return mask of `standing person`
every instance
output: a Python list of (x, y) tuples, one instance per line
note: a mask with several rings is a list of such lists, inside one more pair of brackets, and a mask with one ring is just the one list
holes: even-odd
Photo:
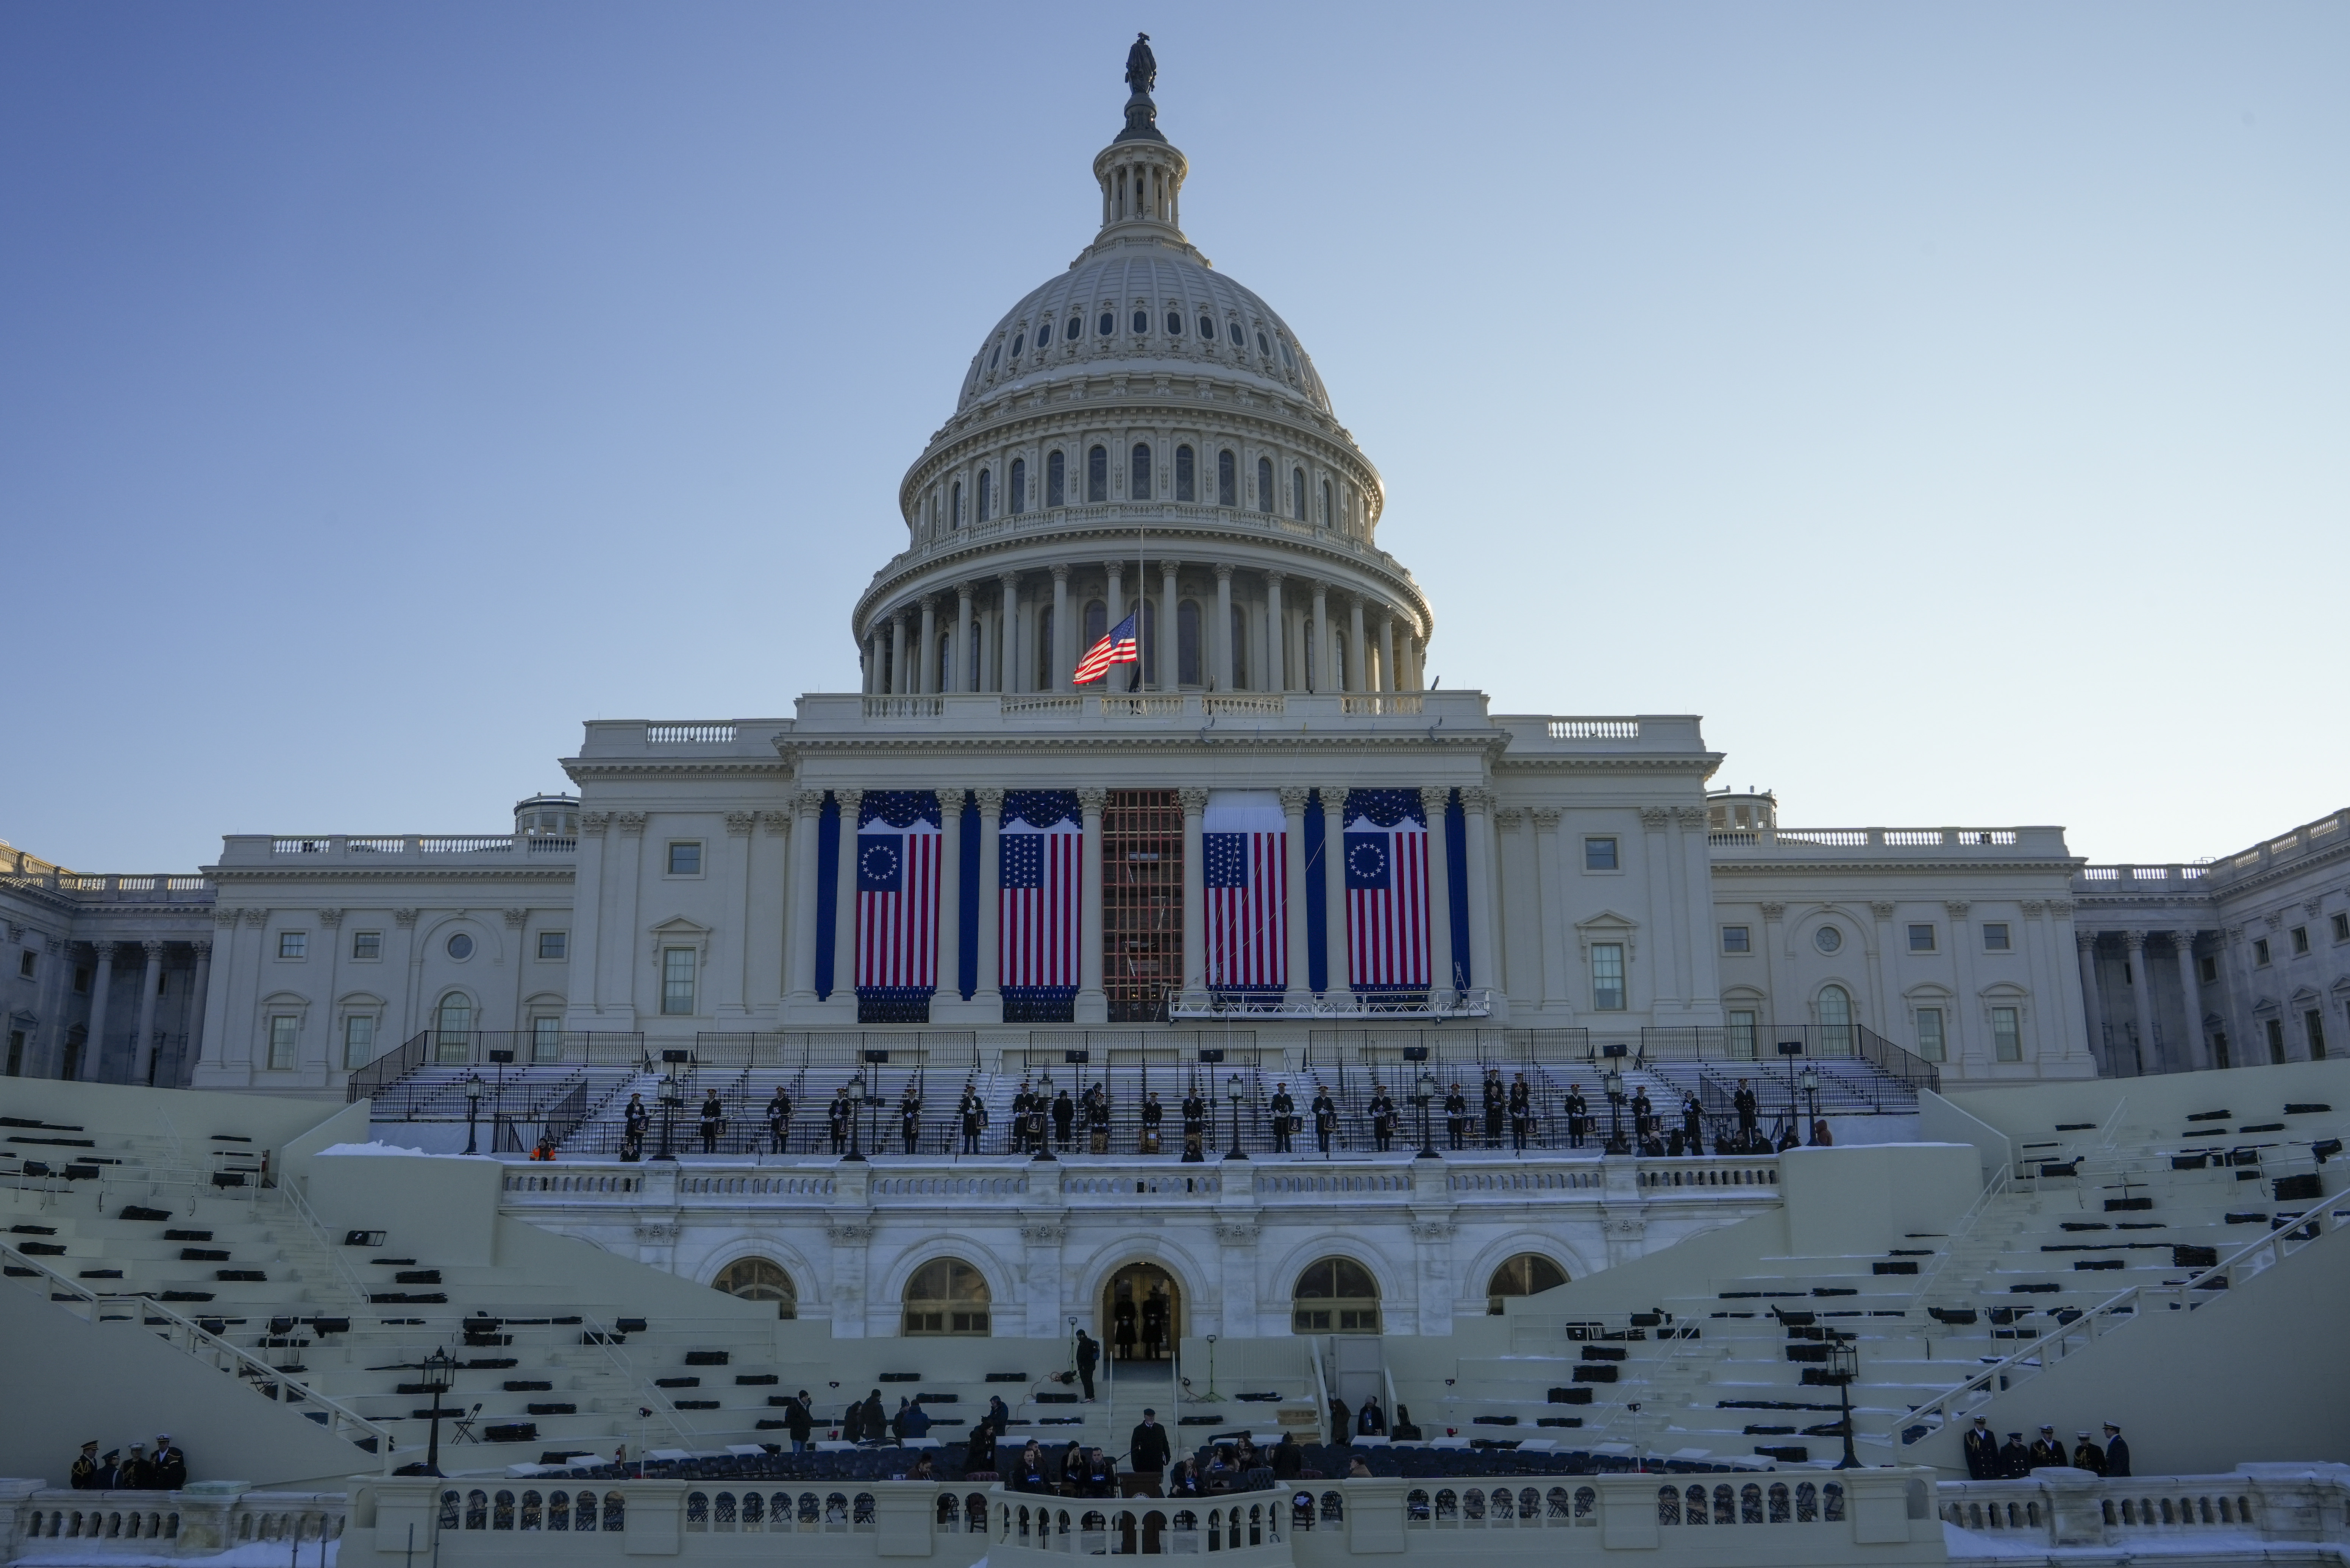
[(1487, 1068), (1482, 1084), (1482, 1093), (1484, 1147), (1499, 1148), (1505, 1117), (1506, 1097), (1497, 1069)]
[(794, 1454), (806, 1452), (811, 1449), (811, 1437), (814, 1422), (809, 1391), (802, 1388), (794, 1398), (787, 1400), (785, 1408), (785, 1419)]
[(1328, 1440), (1332, 1446), (1344, 1446), (1352, 1434), (1351, 1425), (1352, 1414), (1342, 1399), (1333, 1394), (1330, 1400), (1330, 1423), (1331, 1436)]
[(1274, 1152), (1284, 1153), (1293, 1152), (1292, 1141), (1295, 1105), (1284, 1082), (1277, 1085), (1276, 1093), (1269, 1103)]
[(1509, 1093), (1508, 1108), (1513, 1150), (1523, 1152), (1526, 1149), (1531, 1137), (1534, 1116), (1530, 1087), (1522, 1073), (1516, 1075)]
[(2131, 1476), (2129, 1449), (2117, 1425), (2107, 1421), (2103, 1428), (2105, 1438), (2105, 1475), (2110, 1478), (2126, 1478)]
[(73, 1490), (95, 1490), (95, 1481), (99, 1465), (99, 1444), (95, 1439), (84, 1443), (69, 1469), (69, 1487)]
[(1335, 1102), (1326, 1087), (1317, 1084), (1315, 1096), (1310, 1108), (1315, 1122), (1318, 1148), (1326, 1158), (1330, 1153), (1330, 1142), (1337, 1122), (1337, 1111)]
[(1397, 1109), (1394, 1102), (1382, 1085), (1375, 1083), (1374, 1093), (1368, 1107), (1372, 1120), (1376, 1149), (1384, 1153), (1390, 1149), (1397, 1119)]
[(90, 1490), (109, 1491), (120, 1489), (119, 1463), (120, 1449), (109, 1449), (102, 1456), (91, 1479)]
[(1087, 1095), (1087, 1119), (1090, 1152), (1099, 1155), (1108, 1153), (1111, 1111), (1110, 1098), (1104, 1084), (1097, 1083)]
[(1811, 1147), (1831, 1147), (1834, 1141), (1829, 1123), (1825, 1117), (1814, 1119), (1812, 1124)]
[(1753, 1143), (1756, 1134), (1759, 1116), (1759, 1100), (1747, 1080), (1741, 1078), (1733, 1096), (1733, 1105), (1736, 1114), (1741, 1152), (1754, 1152)]
[(650, 1123), (650, 1113), (644, 1106), (640, 1093), (632, 1093), (624, 1110), (621, 1157), (624, 1161), (637, 1161), (642, 1158), (642, 1146)]
[(1141, 1154), (1154, 1155), (1159, 1152), (1159, 1130), (1164, 1113), (1155, 1091), (1148, 1093), (1139, 1118), (1141, 1129), (1139, 1139), (1139, 1149)]
[(1995, 1434), (1989, 1428), (1986, 1417), (1979, 1415), (1973, 1418), (1973, 1426), (1965, 1435), (1962, 1441), (1963, 1453), (1970, 1479), (1977, 1480), (1999, 1479), (1998, 1444)]
[(901, 1440), (925, 1438), (933, 1420), (922, 1405), (919, 1392), (903, 1409), (899, 1418), (899, 1433)]
[(1154, 1486), (1160, 1480), (1171, 1454), (1171, 1446), (1166, 1428), (1156, 1423), (1154, 1408), (1145, 1407), (1141, 1421), (1133, 1428), (1129, 1441), (1129, 1462), (1134, 1474), (1150, 1476)]
[(158, 1434), (149, 1458), (149, 1472), (153, 1489), (164, 1490), (177, 1490), (185, 1488), (188, 1479), (188, 1463), (183, 1450), (173, 1445), (169, 1434)]
[(1138, 1339), (1138, 1312), (1136, 1303), (1129, 1295), (1122, 1295), (1113, 1305), (1115, 1358), (1120, 1361), (1132, 1361)]
[(2089, 1431), (2082, 1430), (2076, 1434), (2076, 1445), (2071, 1457), (2071, 1466), (2101, 1476), (2106, 1472), (2106, 1454), (2093, 1439)]
[(1358, 1435), (1387, 1435), (1387, 1421), (1374, 1397), (1367, 1397), (1357, 1417), (1356, 1429)]
[(968, 1438), (963, 1468), (965, 1480), (978, 1480), (984, 1476), (993, 1476), (997, 1472), (996, 1435), (990, 1421), (983, 1417), (973, 1427)]
[(1999, 1451), (1999, 1473), (2002, 1479), (2026, 1479), (2032, 1468), (2030, 1451), (2022, 1440), (2022, 1434), (2018, 1431), (2009, 1433), (2007, 1441)]
[(724, 1120), (724, 1109), (717, 1091), (713, 1088), (708, 1092), (699, 1113), (699, 1129), (703, 1153), (714, 1155)]
[(910, 1081), (904, 1091), (899, 1107), (903, 1152), (909, 1155), (917, 1153), (920, 1137), (922, 1100), (915, 1085)]
[(832, 1154), (838, 1155), (845, 1153), (855, 1112), (848, 1084), (843, 1082), (827, 1109), (827, 1130)]
[(1152, 1362), (1161, 1358), (1161, 1347), (1167, 1336), (1169, 1312), (1169, 1303), (1162, 1288), (1155, 1283), (1147, 1294), (1141, 1308), (1141, 1341), (1144, 1358)]
[(1195, 1139), (1203, 1141), (1205, 1136), (1206, 1105), (1195, 1083), (1179, 1106), (1187, 1150)]
[(1578, 1085), (1571, 1085), (1564, 1106), (1567, 1120), (1570, 1148), (1580, 1149), (1589, 1128), (1589, 1106)]
[(983, 1102), (972, 1085), (967, 1085), (959, 1111), (963, 1153), (976, 1155), (981, 1152), (981, 1138), (984, 1129), (987, 1115)]
[(119, 1469), (116, 1483), (118, 1490), (152, 1490), (151, 1466), (147, 1457), (145, 1444), (134, 1442), (130, 1449), (129, 1456)]
[(1689, 1153), (1694, 1156), (1705, 1154), (1703, 1108), (1695, 1091), (1687, 1091), (1684, 1096), (1681, 1110), (1685, 1145)]
[(1450, 1091), (1443, 1103), (1451, 1149), (1459, 1152), (1464, 1148), (1469, 1122), (1468, 1103), (1460, 1083), (1456, 1080), (1451, 1084)]
[(764, 1120), (770, 1133), (771, 1153), (781, 1155), (786, 1149), (792, 1106), (791, 1099), (779, 1085), (775, 1089), (764, 1111)]
[(2067, 1466), (2068, 1459), (2064, 1444), (2056, 1438), (2053, 1425), (2043, 1424), (2039, 1429), (2039, 1434), (2030, 1449), (2030, 1468), (2055, 1467), (2060, 1468)]
[(1077, 1332), (1076, 1360), (1083, 1399), (1089, 1403), (1095, 1400), (1095, 1373), (1100, 1358), (1100, 1345), (1081, 1327)]
[(1067, 1089), (1062, 1088), (1050, 1107), (1055, 1142), (1060, 1152), (1068, 1152), (1072, 1146), (1072, 1130), (1076, 1121), (1076, 1106)]
[(1649, 1097), (1646, 1086), (1636, 1087), (1631, 1105), (1635, 1123), (1636, 1139), (1642, 1147), (1644, 1152), (1648, 1152), (1646, 1146), (1655, 1137), (1656, 1119), (1653, 1104)]

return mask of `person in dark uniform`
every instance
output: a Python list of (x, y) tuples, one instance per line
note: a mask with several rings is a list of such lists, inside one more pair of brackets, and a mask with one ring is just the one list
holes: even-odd
[(1284, 1084), (1281, 1084), (1269, 1103), (1271, 1127), (1275, 1152), (1293, 1152), (1292, 1137), (1294, 1128), (1295, 1103)]
[(793, 1106), (790, 1099), (782, 1087), (778, 1085), (765, 1109), (764, 1119), (771, 1134), (771, 1153), (781, 1154), (785, 1152), (788, 1140), (789, 1124)]
[(1509, 1092), (1508, 1111), (1513, 1149), (1522, 1153), (1526, 1149), (1532, 1135), (1534, 1117), (1531, 1090), (1523, 1074), (1517, 1074)]
[(1207, 1109), (1205, 1101), (1199, 1093), (1196, 1082), (1180, 1105), (1182, 1131), (1187, 1148), (1195, 1137), (1204, 1140)]
[(2032, 1468), (2054, 1467), (2062, 1468), (2069, 1463), (2064, 1447), (2055, 1435), (2054, 1426), (2043, 1424), (2039, 1429), (2039, 1436), (2030, 1448), (2030, 1462)]
[(1646, 1149), (1646, 1146), (1653, 1140), (1656, 1133), (1656, 1119), (1653, 1104), (1644, 1085), (1636, 1088), (1631, 1106), (1635, 1125), (1636, 1140)]
[(72, 1462), (69, 1470), (69, 1485), (72, 1490), (96, 1490), (96, 1479), (99, 1466), (99, 1444), (95, 1439), (83, 1443), (79, 1453)]
[(1087, 1094), (1086, 1107), (1088, 1146), (1092, 1153), (1106, 1154), (1109, 1152), (1108, 1144), (1112, 1116), (1110, 1097), (1104, 1084), (1097, 1082)]
[(962, 1138), (962, 1153), (974, 1155), (980, 1154), (980, 1142), (986, 1122), (986, 1106), (973, 1085), (967, 1085), (959, 1107), (959, 1118)]
[(188, 1463), (183, 1450), (173, 1444), (169, 1434), (158, 1434), (148, 1461), (151, 1480), (154, 1490), (175, 1490), (184, 1489), (188, 1480)]
[(832, 1154), (838, 1155), (846, 1151), (855, 1111), (848, 1085), (843, 1083), (827, 1110), (828, 1137)]
[(2100, 1476), (2106, 1475), (2106, 1457), (2105, 1450), (2093, 1440), (2089, 1432), (2084, 1429), (2076, 1434), (2076, 1444), (2072, 1454), (2070, 1462), (2073, 1468), (2083, 1469)]
[(1382, 1085), (1375, 1084), (1373, 1096), (1367, 1108), (1372, 1120), (1376, 1149), (1382, 1152), (1389, 1151), (1398, 1117), (1395, 1103)]
[(1337, 1124), (1337, 1109), (1326, 1088), (1317, 1084), (1317, 1091), (1310, 1108), (1315, 1124), (1319, 1150), (1326, 1158), (1330, 1152), (1330, 1142)]
[(1066, 1088), (1063, 1088), (1052, 1103), (1051, 1113), (1055, 1145), (1063, 1152), (1067, 1152), (1071, 1147), (1072, 1130), (1076, 1120), (1076, 1106)]
[(1100, 1357), (1100, 1347), (1084, 1329), (1078, 1329), (1076, 1351), (1076, 1362), (1084, 1400), (1090, 1402), (1095, 1398), (1094, 1375)]
[(717, 1153), (717, 1144), (724, 1124), (724, 1107), (715, 1089), (712, 1089), (707, 1095), (699, 1113), (699, 1128), (703, 1153)]
[(1128, 1454), (1133, 1473), (1150, 1477), (1155, 1484), (1162, 1476), (1170, 1457), (1171, 1448), (1166, 1428), (1156, 1423), (1154, 1408), (1146, 1407), (1140, 1423), (1134, 1428), (1130, 1436)]
[(1564, 1106), (1567, 1119), (1570, 1147), (1579, 1149), (1589, 1130), (1589, 1105), (1577, 1085), (1571, 1085)]
[(1489, 1148), (1499, 1148), (1501, 1141), (1506, 1111), (1506, 1096), (1497, 1069), (1488, 1069), (1482, 1085), (1484, 1146)]
[(1977, 1480), (2000, 1479), (1999, 1445), (1984, 1417), (1976, 1416), (1971, 1428), (1963, 1437), (1962, 1448), (1970, 1479)]
[(2033, 1466), (2030, 1452), (2022, 1438), (2021, 1431), (2008, 1433), (2007, 1441), (1999, 1451), (1999, 1473), (2002, 1479), (2026, 1479)]
[(1146, 1360), (1155, 1361), (1161, 1358), (1161, 1350), (1167, 1337), (1169, 1314), (1169, 1303), (1162, 1287), (1153, 1284), (1141, 1304), (1140, 1332), (1142, 1354)]
[(1139, 1309), (1129, 1295), (1116, 1301), (1113, 1311), (1114, 1351), (1117, 1360), (1132, 1361), (1138, 1341)]
[(1736, 1113), (1741, 1152), (1752, 1152), (1759, 1117), (1759, 1101), (1747, 1080), (1741, 1078), (1733, 1096), (1733, 1106)]
[(640, 1160), (642, 1156), (642, 1144), (650, 1126), (650, 1113), (643, 1105), (640, 1094), (632, 1093), (624, 1112), (621, 1157), (623, 1160), (632, 1161)]
[(917, 1152), (920, 1137), (922, 1101), (915, 1086), (910, 1082), (903, 1092), (899, 1108), (903, 1152), (910, 1155)]
[(1693, 1156), (1701, 1156), (1706, 1152), (1703, 1106), (1693, 1090), (1685, 1093), (1681, 1109), (1682, 1130), (1687, 1152)]
[(2131, 1476), (2129, 1449), (2117, 1425), (2108, 1422), (2104, 1425), (2105, 1445), (2105, 1468), (2103, 1473), (2110, 1478), (2124, 1478)]
[(1459, 1151), (1464, 1148), (1469, 1122), (1468, 1103), (1459, 1082), (1454, 1080), (1443, 1103), (1451, 1150)]
[(1159, 1101), (1157, 1094), (1153, 1091), (1147, 1094), (1146, 1101), (1139, 1114), (1141, 1128), (1139, 1139), (1139, 1148), (1140, 1153), (1155, 1155), (1159, 1152), (1160, 1127), (1163, 1120), (1163, 1109)]

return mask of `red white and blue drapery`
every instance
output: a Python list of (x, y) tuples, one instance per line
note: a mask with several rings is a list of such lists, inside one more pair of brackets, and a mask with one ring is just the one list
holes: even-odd
[(942, 840), (939, 798), (933, 791), (868, 791), (863, 796), (856, 838), (855, 980), (860, 1023), (926, 1023), (938, 978), (938, 937)]
[(1082, 823), (1075, 790), (1008, 791), (1003, 803), (999, 838), (999, 971), (1005, 1023), (1073, 1023), (1081, 971)]
[(1356, 789), (1349, 792), (1342, 814), (1349, 988), (1355, 992), (1425, 991), (1430, 987), (1428, 824), (1418, 790)]
[(1286, 988), (1286, 822), (1275, 791), (1211, 790), (1203, 813), (1204, 973), (1208, 989), (1221, 992), (1275, 994)]

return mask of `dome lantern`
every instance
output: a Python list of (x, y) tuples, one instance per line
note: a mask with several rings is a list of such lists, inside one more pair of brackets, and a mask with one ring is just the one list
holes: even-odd
[(1161, 231), (1180, 244), (1180, 193), (1188, 161), (1157, 128), (1155, 104), (1149, 94), (1156, 79), (1156, 63), (1146, 34), (1139, 34), (1128, 57), (1126, 78), (1132, 91), (1125, 108), (1126, 125), (1117, 139), (1095, 157), (1094, 171), (1102, 192), (1102, 238), (1114, 230), (1142, 224)]

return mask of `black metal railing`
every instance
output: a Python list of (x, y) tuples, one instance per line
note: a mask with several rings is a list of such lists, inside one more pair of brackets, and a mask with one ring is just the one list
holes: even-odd
[(416, 1035), (353, 1072), (347, 1083), (347, 1104), (375, 1097), (394, 1083), (424, 1064), (427, 1057), (431, 1031), (420, 1031)]

